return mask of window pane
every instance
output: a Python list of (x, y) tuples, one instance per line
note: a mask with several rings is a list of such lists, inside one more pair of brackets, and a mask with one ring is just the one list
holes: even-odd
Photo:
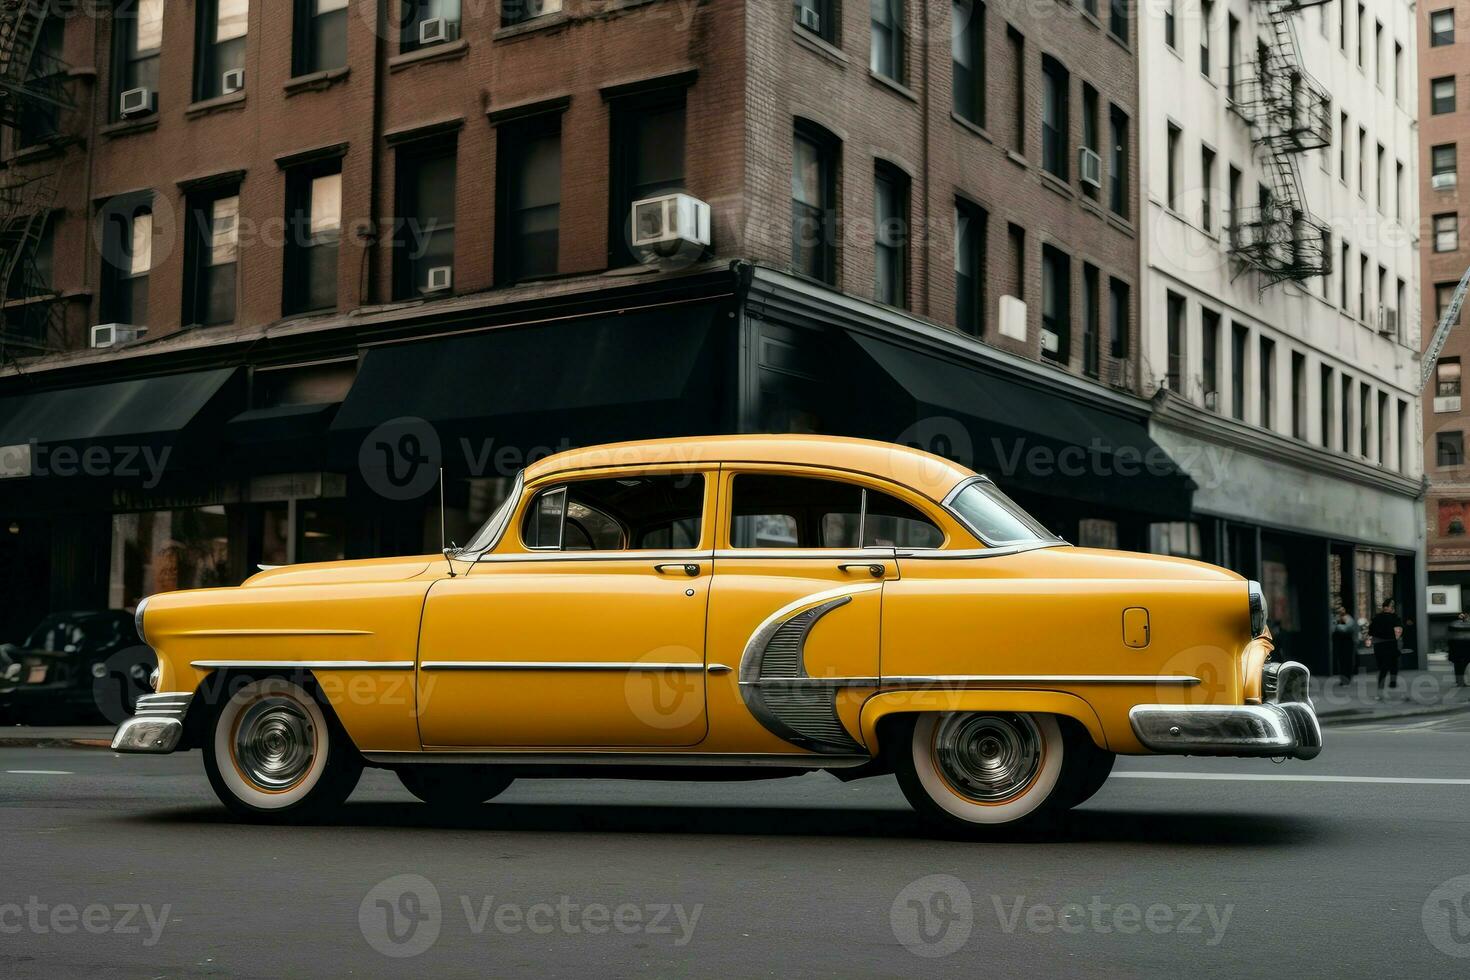
[(453, 226), (455, 203), (455, 158), (448, 154), (424, 158), (418, 161), (415, 177), (415, 213), (411, 216), (417, 219), (424, 228), (430, 230), (437, 225)]
[(133, 217), (132, 223), (128, 256), (127, 273), (131, 276), (145, 275), (151, 270), (151, 249), (153, 237), (153, 217), (151, 212), (142, 212)]
[(314, 11), (317, 15), (334, 11), (347, 9), (348, 5), (348, 0), (314, 0)]
[(966, 486), (948, 506), (986, 543), (992, 545), (1050, 540), (1054, 537), (1012, 502), (991, 483), (979, 480)]
[(133, 50), (135, 54), (156, 51), (161, 47), (164, 0), (137, 0)]
[(210, 220), (210, 253), (209, 264), (214, 265), (221, 265), (235, 262), (237, 256), (238, 234), (237, 220), (239, 207), (239, 196), (230, 196), (216, 199), (212, 202)]
[(833, 547), (854, 548), (858, 546), (858, 519), (862, 509), (862, 488), (856, 485), (826, 480), (756, 474), (741, 474), (733, 482), (731, 545), (740, 548), (767, 547), (793, 547), (802, 548)]
[(682, 186), (684, 179), (685, 114), (682, 105), (642, 116), (635, 125), (630, 157), (631, 182), (637, 199), (654, 196), (665, 191), (675, 190)]
[(677, 474), (578, 481), (543, 495), (528, 515), (524, 536), (530, 547), (555, 547), (563, 508), (565, 512), (565, 527), (560, 541), (563, 551), (634, 550), (695, 546), (699, 541), (704, 501), (704, 476), (696, 474)]
[(319, 176), (312, 179), (309, 191), (310, 203), (309, 233), (314, 239), (316, 236), (336, 233), (340, 230), (341, 210), (341, 174), (339, 172)]
[(215, 39), (216, 43), (243, 37), (247, 34), (248, 16), (248, 0), (218, 0), (217, 17)]

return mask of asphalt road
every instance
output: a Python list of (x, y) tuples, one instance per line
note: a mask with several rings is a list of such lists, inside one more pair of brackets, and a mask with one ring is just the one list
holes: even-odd
[(1458, 976), (1470, 969), (1470, 721), (1454, 718), (1332, 729), (1325, 754), (1312, 763), (1131, 759), (1059, 836), (966, 843), (925, 837), (890, 778), (844, 784), (822, 774), (773, 781), (724, 784), (598, 781), (526, 781), (475, 812), (447, 815), (412, 801), (390, 774), (370, 771), (334, 827), (268, 829), (232, 824), (210, 794), (197, 753), (152, 759), (77, 749), (0, 749), (0, 977), (426, 976), (1047, 977)]

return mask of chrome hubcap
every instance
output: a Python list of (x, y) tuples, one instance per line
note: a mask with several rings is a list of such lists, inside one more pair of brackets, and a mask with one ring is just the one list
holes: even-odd
[(298, 782), (310, 768), (315, 754), (314, 726), (306, 710), (291, 698), (276, 696), (264, 698), (247, 707), (237, 724), (235, 740), (235, 756), (242, 773), (252, 782), (268, 790), (283, 790)]
[(996, 803), (1012, 798), (1032, 782), (1042, 763), (1042, 736), (1035, 722), (1026, 715), (970, 713), (946, 715), (939, 724), (934, 737), (934, 760), (945, 779), (958, 794), (980, 803)]

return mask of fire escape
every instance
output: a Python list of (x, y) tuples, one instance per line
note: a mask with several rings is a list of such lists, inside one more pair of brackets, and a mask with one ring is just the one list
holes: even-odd
[(67, 88), (67, 68), (61, 59), (62, 18), (52, 16), (54, 0), (0, 0), (0, 125), (8, 129), (9, 157), (0, 167), (0, 361), (59, 348), (63, 345), (64, 311), (42, 265), (50, 262), (42, 247), (60, 188), (62, 165), (54, 151), (74, 139), (66, 135), (63, 123), (73, 105)]
[(1255, 59), (1230, 67), (1231, 108), (1245, 119), (1261, 152), (1263, 181), (1254, 206), (1238, 207), (1231, 232), (1231, 252), (1242, 263), (1239, 272), (1254, 269), (1263, 276), (1262, 289), (1286, 280), (1299, 281), (1332, 273), (1332, 250), (1329, 225), (1309, 214), (1298, 164), (1302, 152), (1331, 146), (1333, 125), (1329, 95), (1304, 69), (1293, 19), (1294, 13), (1327, 0), (1257, 0), (1266, 15), (1265, 36), (1258, 38)]

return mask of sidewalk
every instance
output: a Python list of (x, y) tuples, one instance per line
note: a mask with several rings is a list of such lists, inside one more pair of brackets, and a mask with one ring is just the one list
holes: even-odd
[(72, 748), (110, 748), (112, 738), (116, 730), (116, 726), (2, 726), (0, 730), (0, 749), (25, 747)]
[(1334, 676), (1312, 676), (1311, 693), (1319, 719), (1328, 724), (1446, 714), (1470, 709), (1470, 688), (1456, 688), (1452, 669), (1447, 661), (1431, 657), (1428, 669), (1400, 672), (1398, 689), (1385, 689), (1383, 701), (1377, 700), (1376, 673), (1358, 673), (1346, 687)]

